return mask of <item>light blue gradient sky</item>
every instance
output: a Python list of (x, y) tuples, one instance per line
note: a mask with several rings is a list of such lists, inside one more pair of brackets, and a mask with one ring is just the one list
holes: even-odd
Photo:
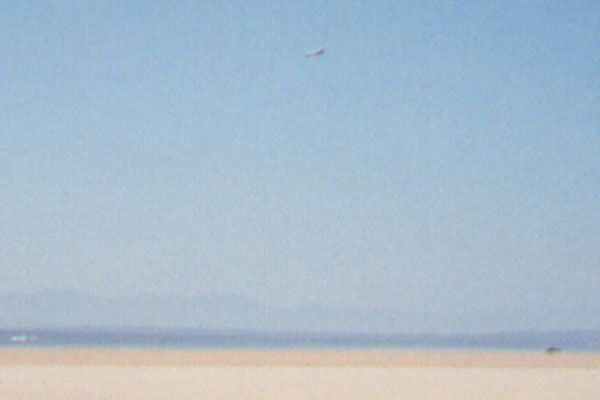
[[(72, 288), (115, 296), (147, 292), (180, 294), (233, 293), (269, 304), (294, 307), (313, 302), (331, 308), (420, 310), (435, 315), (461, 310), (473, 315), (470, 328), (600, 328), (600, 5), (597, 1), (375, 2), (151, 1), (57, 1), (2, 1), (0, 10), (0, 291), (30, 292), (47, 289)], [(327, 51), (321, 58), (305, 59), (302, 53), (323, 46)], [(514, 320), (510, 316), (490, 324), (500, 310), (514, 310)], [(551, 318), (526, 319), (539, 313)]]

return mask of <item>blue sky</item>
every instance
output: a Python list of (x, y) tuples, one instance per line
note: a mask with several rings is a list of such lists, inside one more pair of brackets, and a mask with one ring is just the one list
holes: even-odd
[[(503, 328), (600, 328), (600, 35), (600, 6), (594, 1), (462, 2), (284, 2), (250, 1), (211, 2), (109, 1), (10, 1), (0, 4), (0, 291), (34, 292), (38, 290), (71, 288), (115, 296), (139, 293), (162, 293), (183, 295), (232, 293), (269, 304), (295, 307), (310, 303), (336, 308), (419, 310), (438, 316), (461, 310), (474, 317), (469, 326)], [(305, 59), (303, 53), (322, 46), (327, 50), (322, 57)], [(499, 321), (498, 310), (515, 310)]]

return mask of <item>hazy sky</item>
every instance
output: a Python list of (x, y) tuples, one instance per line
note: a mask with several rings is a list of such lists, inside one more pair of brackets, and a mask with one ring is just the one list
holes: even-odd
[[(600, 328), (600, 3), (596, 1), (450, 2), (352, 1), (15, 1), (0, 2), (0, 292), (71, 288), (114, 296), (151, 292), (182, 295), (232, 293), (270, 304), (293, 306), (315, 303), (330, 307), (418, 310), (432, 314), (461, 310), (493, 319), (497, 310), (514, 310), (516, 320), (506, 319), (506, 327), (519, 327), (525, 316), (544, 314), (532, 324), (541, 328)], [(323, 57), (305, 59), (304, 52), (325, 47)]]

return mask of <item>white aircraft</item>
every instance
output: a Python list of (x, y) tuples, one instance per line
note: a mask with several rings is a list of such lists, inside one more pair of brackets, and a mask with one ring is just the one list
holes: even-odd
[(309, 52), (304, 55), (306, 57), (313, 57), (318, 56), (323, 54), (325, 50), (323, 49), (325, 48), (320, 48), (313, 51)]

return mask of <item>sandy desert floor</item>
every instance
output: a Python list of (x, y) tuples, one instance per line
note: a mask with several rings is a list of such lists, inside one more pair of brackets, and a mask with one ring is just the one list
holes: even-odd
[(103, 399), (329, 399), (466, 399), (591, 400), (600, 399), (600, 354), (556, 354), (450, 351), (426, 352), (380, 351), (207, 351), (141, 350), (0, 350), (0, 400)]

